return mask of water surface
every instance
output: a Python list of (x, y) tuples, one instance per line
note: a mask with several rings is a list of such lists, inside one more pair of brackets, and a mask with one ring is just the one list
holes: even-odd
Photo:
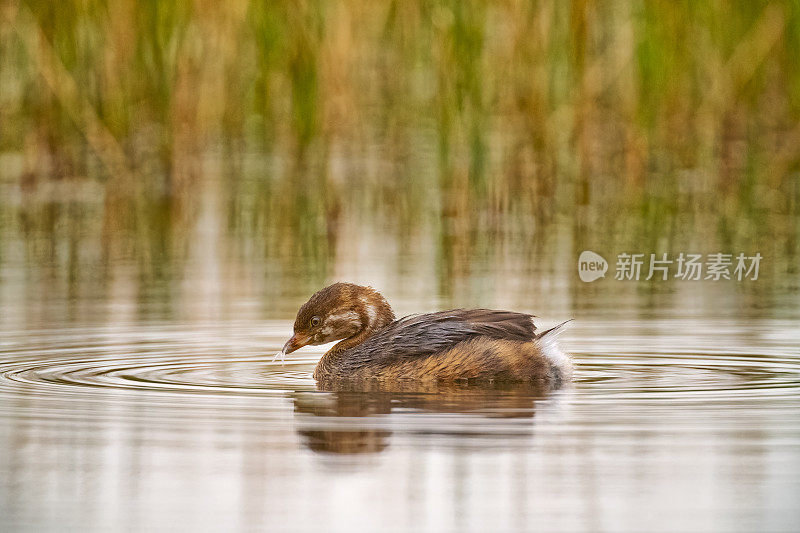
[[(0, 531), (187, 530), (420, 531), (628, 530), (800, 531), (800, 288), (800, 11), (796, 2), (423, 2), (135, 2), (127, 0), (43, 2), (10, 0), (0, 11)], [(302, 349), (281, 365), (269, 362), (290, 335), (295, 311), (315, 291), (334, 280), (371, 284), (385, 294), (399, 315), (458, 307), (489, 307), (535, 313), (545, 326), (575, 318), (562, 340), (577, 362), (574, 386), (549, 394), (523, 387), (319, 392), (311, 376), (321, 348)], [(620, 254), (762, 254), (758, 281), (614, 281), (615, 258)], [(610, 261), (606, 278), (583, 284), (575, 271), (578, 256), (589, 249)]]
[(33, 530), (174, 527), (194, 529), (409, 529), (440, 530), (591, 529), (793, 530), (798, 524), (800, 483), (800, 334), (792, 320), (707, 319), (579, 320), (564, 337), (564, 344), (576, 357), (575, 386), (548, 395), (518, 387), (457, 387), (442, 391), (318, 393), (310, 374), (321, 350), (307, 349), (292, 355), (285, 365), (268, 362), (290, 332), (290, 320), (132, 321), (105, 325), (4, 330), (0, 352), (0, 495), (4, 528)]

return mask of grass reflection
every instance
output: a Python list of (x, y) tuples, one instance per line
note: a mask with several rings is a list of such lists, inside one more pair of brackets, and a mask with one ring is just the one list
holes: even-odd
[[(421, 275), (436, 281), (417, 285), (458, 303), (488, 292), (505, 271), (513, 280), (508, 293), (540, 294), (553, 284), (569, 284), (571, 305), (581, 309), (608, 289), (575, 284), (565, 269), (584, 248), (611, 255), (623, 250), (648, 252), (761, 252), (765, 257), (763, 283), (734, 289), (769, 306), (776, 294), (797, 289), (800, 176), (800, 10), (795, 2), (484, 2), (226, 2), (104, 0), (51, 2), (9, 0), (2, 5), (0, 126), (0, 235), (5, 251), (0, 262), (38, 272), (29, 287), (42, 283), (70, 299), (112, 296), (115, 280), (131, 278), (144, 302), (156, 297), (168, 307), (180, 285), (213, 257), (226, 266), (225, 277), (261, 280), (248, 290), (267, 292), (267, 300), (306, 293), (330, 278), (358, 273), (404, 279), (405, 290)], [(641, 284), (626, 291), (647, 293), (646, 303), (672, 285)]]

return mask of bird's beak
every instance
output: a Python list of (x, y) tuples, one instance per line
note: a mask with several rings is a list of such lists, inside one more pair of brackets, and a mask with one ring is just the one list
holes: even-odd
[(285, 355), (293, 352), (300, 348), (310, 344), (311, 340), (312, 340), (310, 336), (306, 336), (296, 333), (285, 343), (282, 351)]
[(295, 333), (285, 344), (282, 350), (274, 355), (272, 362), (280, 358), (282, 365), (286, 356), (284, 355), (291, 353), (304, 346), (310, 344), (312, 337)]

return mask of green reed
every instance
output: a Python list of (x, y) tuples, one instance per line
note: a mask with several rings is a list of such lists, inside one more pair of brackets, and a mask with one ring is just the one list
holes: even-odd
[[(790, 264), (797, 255), (800, 125), (800, 6), (796, 1), (732, 2), (455, 1), (323, 2), (99, 0), (50, 2), (5, 0), (0, 35), (0, 150), (13, 164), (0, 166), (0, 181), (29, 191), (51, 181), (94, 182), (104, 186), (103, 235), (134, 232), (134, 245), (153, 254), (183, 254), (201, 190), (207, 190), (209, 160), (219, 159), (217, 175), (228, 229), (238, 235), (263, 237), (263, 248), (308, 256), (311, 270), (324, 272), (343, 219), (356, 213), (368, 220), (383, 220), (406, 244), (417, 227), (439, 234), (439, 257), (451, 270), (488, 249), (483, 233), (538, 239), (566, 216), (576, 243), (602, 239), (610, 247), (745, 246), (770, 236), (782, 243), (776, 253)], [(48, 219), (31, 214), (32, 224)]]

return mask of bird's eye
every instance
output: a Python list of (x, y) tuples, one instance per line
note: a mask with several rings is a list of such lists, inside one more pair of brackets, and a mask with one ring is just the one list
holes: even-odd
[(315, 327), (319, 325), (321, 321), (322, 320), (318, 317), (316, 316), (312, 317), (312, 318), (310, 323), (312, 327)]

